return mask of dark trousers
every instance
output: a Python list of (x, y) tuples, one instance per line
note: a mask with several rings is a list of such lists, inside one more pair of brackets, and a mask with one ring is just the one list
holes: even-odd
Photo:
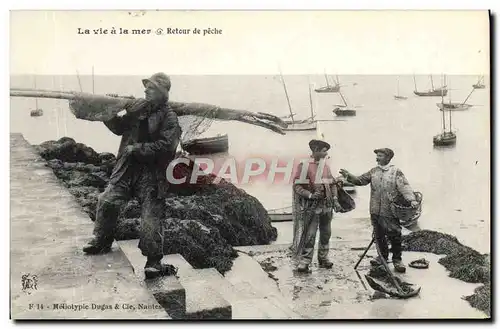
[(95, 224), (93, 232), (96, 240), (99, 244), (109, 245), (113, 242), (117, 224), (117, 220), (121, 209), (133, 196), (138, 196), (141, 206), (141, 220), (139, 248), (144, 256), (153, 259), (161, 259), (163, 256), (163, 230), (162, 219), (165, 215), (165, 200), (158, 198), (157, 185), (154, 173), (150, 169), (137, 167), (138, 168), (130, 168), (130, 175), (124, 175), (114, 183), (110, 183), (104, 192), (99, 196), (98, 200)]
[(314, 210), (307, 213), (309, 226), (304, 227), (303, 247), (304, 246), (300, 255), (300, 263), (307, 265), (311, 264), (314, 253), (314, 249), (316, 236), (319, 228), (318, 261), (324, 261), (328, 259), (329, 249), (329, 242), (331, 235), (331, 231), (332, 211), (317, 213)]
[(392, 249), (392, 261), (402, 261), (402, 238), (401, 227), (398, 218), (389, 218), (376, 215), (371, 215), (371, 220), (374, 231), (375, 238), (380, 248), (383, 257), (387, 260), (389, 255), (388, 240), (390, 241)]

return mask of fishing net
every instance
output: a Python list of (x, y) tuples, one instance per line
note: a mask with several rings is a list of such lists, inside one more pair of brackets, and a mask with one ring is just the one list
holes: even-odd
[(207, 131), (211, 126), (214, 120), (210, 117), (214, 117), (210, 113), (206, 113), (206, 115), (202, 116), (187, 115), (178, 117), (180, 125), (182, 129), (181, 144), (194, 139), (198, 137)]

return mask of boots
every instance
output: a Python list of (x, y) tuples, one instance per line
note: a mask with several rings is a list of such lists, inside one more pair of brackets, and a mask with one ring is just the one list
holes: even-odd
[(146, 279), (150, 279), (155, 278), (161, 276), (168, 276), (177, 274), (177, 268), (171, 265), (161, 263), (161, 258), (155, 257), (148, 257), (147, 261), (145, 265), (144, 271)]
[(309, 271), (309, 266), (306, 264), (303, 263), (298, 265), (297, 270), (300, 273), (308, 273)]
[(107, 253), (111, 251), (111, 244), (105, 244), (99, 243), (95, 238), (90, 241), (83, 247), (83, 251), (84, 253), (94, 255), (99, 254), (103, 254)]
[(393, 264), (395, 271), (400, 273), (404, 273), (406, 272), (406, 268), (402, 261), (400, 260), (393, 260)]
[(331, 269), (333, 266), (333, 262), (332, 262), (328, 259), (321, 259), (323, 260), (318, 260), (319, 266), (320, 268)]

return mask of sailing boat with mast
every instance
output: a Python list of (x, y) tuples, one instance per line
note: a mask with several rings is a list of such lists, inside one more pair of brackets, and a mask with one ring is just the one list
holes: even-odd
[(430, 76), (431, 86), (431, 90), (423, 91), (418, 91), (416, 81), (415, 75), (413, 75), (414, 83), (415, 87), (414, 94), (418, 96), (439, 96), (441, 95), (446, 96), (448, 91), (446, 84), (446, 80), (442, 87), (436, 88), (434, 87), (433, 78), (431, 74)]
[(340, 83), (338, 77), (338, 75), (336, 76), (337, 80), (332, 86), (330, 83), (327, 75), (325, 71), (325, 74), (326, 86), (315, 89), (315, 92), (320, 93), (332, 93), (339, 92), (340, 90)]
[(304, 120), (300, 120), (298, 121), (294, 119), (294, 113), (293, 113), (288, 93), (284, 79), (283, 75), (280, 72), (281, 79), (289, 108), (291, 121), (283, 121), (289, 126), (282, 129), (285, 131), (311, 131), (317, 129), (317, 123), (314, 119), (314, 114), (312, 104), (312, 98), (310, 85), (309, 84), (310, 105), (311, 113), (311, 117)]
[[(33, 117), (38, 117), (43, 115), (43, 110), (39, 108), (38, 102), (38, 98), (35, 98), (35, 109), (31, 111), (30, 112), (30, 116)], [(36, 74), (34, 77), (34, 89), (36, 89)]]
[(349, 106), (344, 95), (339, 91), (339, 94), (343, 102), (343, 104), (334, 105), (337, 107), (333, 110), (334, 114), (338, 116), (356, 116), (356, 110)]
[(464, 111), (469, 109), (473, 106), (471, 105), (466, 103), (469, 98), (472, 94), (474, 92), (475, 88), (472, 89), (472, 90), (463, 102), (460, 103), (456, 102), (451, 102), (451, 90), (449, 96), (450, 100), (449, 103), (437, 103), (438, 108), (442, 111), (444, 109), (451, 111)]
[[(443, 129), (441, 133), (433, 137), (433, 144), (438, 147), (443, 146), (452, 146), (456, 144), (456, 140), (457, 138), (456, 133), (452, 131), (452, 111), (448, 109), (444, 106), (444, 91), (442, 94), (441, 104), (443, 109), (442, 112), (442, 119)], [(445, 110), (447, 110), (449, 114), (449, 126), (447, 131), (446, 129), (446, 121)]]
[(408, 98), (405, 96), (400, 95), (399, 81), (399, 77), (397, 77), (397, 94), (393, 97), (397, 100), (405, 100)]
[(485, 85), (481, 82), (484, 81), (484, 76), (480, 76), (478, 79), (478, 82), (475, 84), (473, 86), (474, 89), (484, 89), (485, 87)]

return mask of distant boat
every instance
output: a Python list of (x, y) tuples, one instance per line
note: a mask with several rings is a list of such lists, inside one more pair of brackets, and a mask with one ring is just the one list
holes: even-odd
[[(39, 98), (35, 98), (35, 109), (30, 111), (30, 116), (33, 117), (38, 117), (43, 115), (43, 110), (39, 108), (38, 99)], [(36, 89), (36, 76), (34, 76), (34, 89)]]
[(484, 89), (485, 87), (485, 85), (481, 82), (484, 80), (484, 76), (480, 76), (478, 79), (478, 82), (475, 84), (473, 86), (474, 89)]
[(309, 84), (309, 91), (310, 105), (311, 115), (309, 118), (301, 120), (295, 120), (287, 90), (285, 81), (280, 71), (281, 79), (287, 101), (290, 113), (289, 117), (292, 119), (283, 121), (288, 125), (286, 128), (283, 128), (284, 131), (312, 131), (317, 129), (317, 122), (313, 120), (315, 116), (314, 113), (312, 99), (311, 88)]
[(442, 86), (443, 87), (436, 88), (434, 87), (432, 75), (430, 75), (431, 84), (432, 88), (431, 90), (423, 91), (418, 91), (417, 88), (415, 76), (414, 74), (413, 78), (415, 87), (414, 94), (418, 96), (442, 96), (440, 95), (446, 96), (448, 91), (446, 85)]
[[(442, 110), (443, 115), (442, 116), (442, 120), (443, 128), (441, 133), (433, 137), (433, 142), (434, 146), (438, 147), (445, 146), (452, 146), (456, 144), (457, 137), (455, 132), (452, 131), (452, 121), (451, 123), (452, 115), (452, 110), (447, 110), (449, 114), (449, 122), (448, 131), (446, 128), (446, 123), (445, 110)], [(444, 92), (441, 98), (442, 98), (441, 105), (442, 103), (442, 108), (447, 109), (444, 105)]]
[(195, 155), (199, 155), (221, 153), (226, 153), (228, 150), (228, 135), (224, 134), (213, 137), (205, 138), (193, 139), (186, 142), (181, 142), (182, 149), (190, 154)]
[(451, 90), (449, 95), (450, 99), (450, 102), (446, 103), (442, 102), (436, 104), (441, 111), (444, 109), (451, 111), (464, 111), (469, 109), (473, 106), (469, 104), (466, 104), (466, 102), (472, 94), (474, 92), (475, 88), (473, 88), (469, 95), (466, 98), (462, 103), (455, 102), (451, 102)]
[(405, 100), (408, 98), (405, 96), (400, 95), (399, 86), (399, 76), (397, 79), (397, 94), (393, 97), (397, 100)]
[(35, 109), (37, 110), (33, 110), (30, 112), (30, 116), (35, 117), (42, 116), (43, 114), (43, 110), (41, 109)]
[(326, 86), (315, 89), (315, 92), (320, 93), (335, 93), (340, 91), (340, 83), (338, 77), (339, 76), (336, 76), (337, 80), (334, 85), (331, 85), (328, 79), (328, 77), (325, 72), (325, 79), (327, 84)]
[(346, 100), (344, 96), (340, 91), (339, 94), (343, 102), (343, 104), (337, 105), (335, 105), (336, 107), (333, 111), (334, 114), (338, 116), (356, 116), (356, 110), (353, 110), (355, 109), (349, 107)]

